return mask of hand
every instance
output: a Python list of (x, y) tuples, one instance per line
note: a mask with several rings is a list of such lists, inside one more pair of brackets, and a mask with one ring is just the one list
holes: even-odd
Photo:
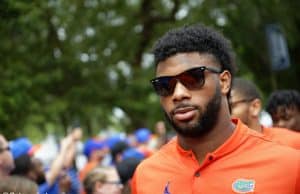
[(78, 127), (74, 129), (73, 130), (71, 133), (71, 135), (74, 141), (77, 141), (81, 139), (82, 137), (82, 132), (83, 134), (82, 129), (83, 128)]

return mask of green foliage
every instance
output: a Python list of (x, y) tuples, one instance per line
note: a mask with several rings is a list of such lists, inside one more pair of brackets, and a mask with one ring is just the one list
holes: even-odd
[[(145, 54), (150, 52), (154, 41), (167, 30), (173, 27), (200, 22), (213, 26), (221, 31), (231, 40), (237, 53), (238, 75), (254, 79), (266, 96), (273, 90), (277, 88), (299, 88), (300, 36), (300, 15), (298, 14), (299, 2), (290, 0), (259, 0), (247, 1), (211, 0), (207, 1), (199, 0), (157, 0), (153, 1), (143, 0), (129, 0), (125, 1), (109, 0), (73, 0), (69, 1), (57, 0), (36, 1), (2, 0), (0, 4), (0, 51), (1, 55), (0, 72), (0, 132), (11, 138), (22, 135), (28, 135), (38, 139), (48, 132), (64, 134), (73, 121), (79, 120), (88, 135), (98, 133), (100, 129), (105, 129), (113, 127), (119, 130), (131, 131), (142, 126), (152, 128), (155, 122), (163, 117), (158, 99), (153, 92), (148, 80), (154, 76), (153, 66), (145, 65), (154, 63), (150, 59), (144, 58)], [(290, 69), (277, 73), (271, 72), (269, 62), (264, 31), (264, 25), (275, 22), (280, 24), (287, 38), (290, 51), (291, 61)], [(122, 118), (116, 117), (113, 113), (116, 108), (120, 108), (126, 115)]]

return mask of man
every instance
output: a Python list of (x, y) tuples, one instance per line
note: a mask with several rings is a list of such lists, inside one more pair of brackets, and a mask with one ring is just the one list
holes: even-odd
[(108, 167), (97, 167), (90, 171), (86, 176), (83, 181), (84, 191), (85, 189), (86, 194), (121, 194), (122, 189), (122, 185), (120, 181), (120, 178), (117, 171), (115, 167), (111, 166), (106, 166)]
[(273, 125), (277, 127), (282, 127), (290, 129), (295, 130), (300, 133), (300, 94), (298, 91), (294, 90), (280, 90), (272, 93), (267, 101), (266, 109), (267, 111), (271, 116), (273, 121)]
[(156, 77), (151, 81), (157, 93), (160, 97), (160, 102), (167, 118), (177, 133), (177, 136), (149, 158), (143, 161), (137, 168), (132, 181), (132, 194), (145, 194), (162, 193), (166, 194), (215, 193), (266, 193), (279, 194), (286, 193), (293, 194), (300, 193), (300, 186), (299, 151), (286, 146), (282, 146), (266, 139), (260, 134), (250, 129), (238, 120), (231, 120), (228, 100), (234, 68), (234, 61), (231, 47), (228, 40), (212, 29), (201, 25), (196, 25), (172, 30), (163, 36), (156, 44), (154, 48), (154, 53), (156, 65)]
[(261, 113), (262, 107), (262, 103), (261, 96), (255, 84), (247, 80), (240, 78), (234, 78), (231, 91), (231, 100), (230, 98), (231, 112), (232, 116), (238, 118), (250, 128), (255, 130), (263, 134), (270, 139), (279, 143), (293, 147), (300, 150), (300, 134), (296, 132), (283, 128), (277, 128), (265, 127), (260, 124), (259, 119)]
[(9, 145), (7, 141), (3, 135), (1, 133), (0, 136), (0, 178), (9, 175), (9, 174), (14, 168), (14, 161), (12, 155), (12, 153), (10, 151)]

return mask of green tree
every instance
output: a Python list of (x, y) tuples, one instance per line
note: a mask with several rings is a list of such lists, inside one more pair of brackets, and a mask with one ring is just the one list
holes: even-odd
[[(73, 0), (67, 1), (59, 0), (37, 1), (4, 0), (0, 2), (0, 51), (1, 55), (0, 72), (0, 132), (11, 138), (22, 135), (28, 135), (40, 138), (49, 131), (61, 134), (66, 133), (69, 125), (76, 120), (80, 121), (87, 134), (91, 135), (102, 129), (114, 127), (120, 130), (131, 131), (142, 126), (152, 128), (155, 121), (163, 117), (159, 105), (158, 98), (153, 92), (148, 80), (154, 76), (154, 68), (151, 50), (154, 41), (170, 28), (200, 22), (215, 27), (221, 31), (230, 39), (237, 54), (238, 74), (254, 80), (262, 90), (266, 96), (273, 90), (277, 88), (294, 88), (299, 90), (299, 81), (300, 39), (298, 35), (300, 31), (300, 17), (298, 13), (300, 2), (289, 0), (259, 0), (247, 1), (211, 0), (207, 1), (199, 0), (129, 0), (125, 1), (109, 0)], [(271, 23), (276, 23), (280, 24), (287, 38), (291, 59), (291, 67), (287, 70), (275, 73), (271, 72), (264, 31), (265, 25)], [(115, 113), (124, 113), (121, 117)]]

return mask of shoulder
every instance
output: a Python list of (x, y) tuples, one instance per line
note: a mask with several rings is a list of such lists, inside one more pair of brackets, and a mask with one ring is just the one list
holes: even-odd
[[(230, 154), (226, 159), (227, 159), (226, 165), (232, 165), (231, 167), (236, 169), (243, 165), (243, 168), (248, 168), (252, 172), (256, 174), (262, 173), (261, 177), (269, 176), (267, 177), (278, 176), (285, 176), (285, 174), (289, 174), (290, 178), (294, 180), (300, 173), (300, 151), (289, 146), (282, 144), (271, 139), (266, 137), (262, 134), (250, 129), (246, 129), (242, 138), (241, 137), (242, 141), (235, 151)], [(269, 173), (269, 175), (265, 175), (264, 173)]]
[(132, 192), (133, 194), (140, 193), (156, 193), (163, 192), (165, 187), (169, 180), (174, 177), (178, 177), (178, 173), (185, 172), (182, 169), (185, 163), (180, 162), (181, 156), (177, 148), (177, 142), (175, 138), (165, 145), (158, 151), (148, 158), (142, 161), (138, 166), (135, 171), (131, 184)]
[(173, 139), (165, 145), (163, 146), (156, 152), (152, 155), (141, 162), (138, 166), (136, 170), (137, 175), (138, 174), (140, 173), (144, 174), (150, 172), (148, 173), (152, 173), (154, 169), (156, 170), (165, 168), (166, 167), (172, 164), (173, 164), (177, 154), (176, 147), (177, 142), (176, 139)]
[(285, 128), (274, 128), (268, 127), (270, 128), (264, 128), (264, 133), (267, 137), (276, 142), (280, 144), (289, 146), (299, 150), (300, 148), (300, 133), (295, 131), (290, 130)]
[(288, 166), (288, 163), (292, 164), (292, 163), (299, 167), (300, 163), (300, 151), (295, 148), (295, 146), (292, 146), (292, 141), (288, 142), (288, 140), (282, 140), (282, 136), (280, 141), (278, 138), (272, 138), (272, 139), (262, 136), (252, 136), (252, 138), (257, 140), (256, 146), (254, 145), (253, 149), (256, 153), (257, 156), (261, 156), (262, 158), (271, 159), (275, 162), (278, 163), (287, 164)]
[[(299, 162), (300, 154), (299, 150), (296, 149), (295, 146), (290, 146), (292, 142), (300, 142), (298, 138), (298, 133), (297, 136), (291, 137), (289, 138), (285, 138), (285, 133), (287, 134), (290, 132), (281, 130), (282, 135), (272, 135), (274, 136), (258, 133), (258, 132), (248, 128), (246, 125), (241, 124), (240, 129), (244, 134), (241, 138), (242, 142), (238, 149), (243, 151), (242, 155), (251, 153), (258, 157), (262, 159), (273, 159), (274, 161), (278, 159), (280, 163), (287, 159), (287, 160), (291, 160)], [(293, 139), (295, 140), (291, 141), (292, 137)]]
[[(263, 127), (263, 133), (260, 133), (256, 131), (249, 128), (239, 120), (236, 121), (237, 128), (243, 135), (239, 137), (243, 139), (244, 144), (246, 144), (247, 149), (253, 150), (257, 150), (258, 153), (263, 152), (267, 150), (272, 152), (277, 153), (276, 149), (287, 149), (284, 147), (291, 147), (295, 149), (300, 149), (300, 133), (295, 132), (287, 129), (281, 128), (269, 128)], [(245, 146), (241, 146), (244, 148)], [(264, 147), (264, 149), (261, 148)]]
[(274, 134), (279, 134), (287, 136), (291, 136), (300, 137), (300, 133), (286, 128), (269, 127), (264, 127), (264, 131), (265, 130), (269, 131)]
[(145, 165), (153, 163), (160, 163), (162, 159), (163, 160), (174, 157), (174, 154), (176, 154), (176, 143), (177, 143), (176, 139), (173, 139), (168, 142), (168, 143), (161, 147), (158, 151), (154, 153), (149, 157), (144, 160), (143, 160), (141, 164)]

